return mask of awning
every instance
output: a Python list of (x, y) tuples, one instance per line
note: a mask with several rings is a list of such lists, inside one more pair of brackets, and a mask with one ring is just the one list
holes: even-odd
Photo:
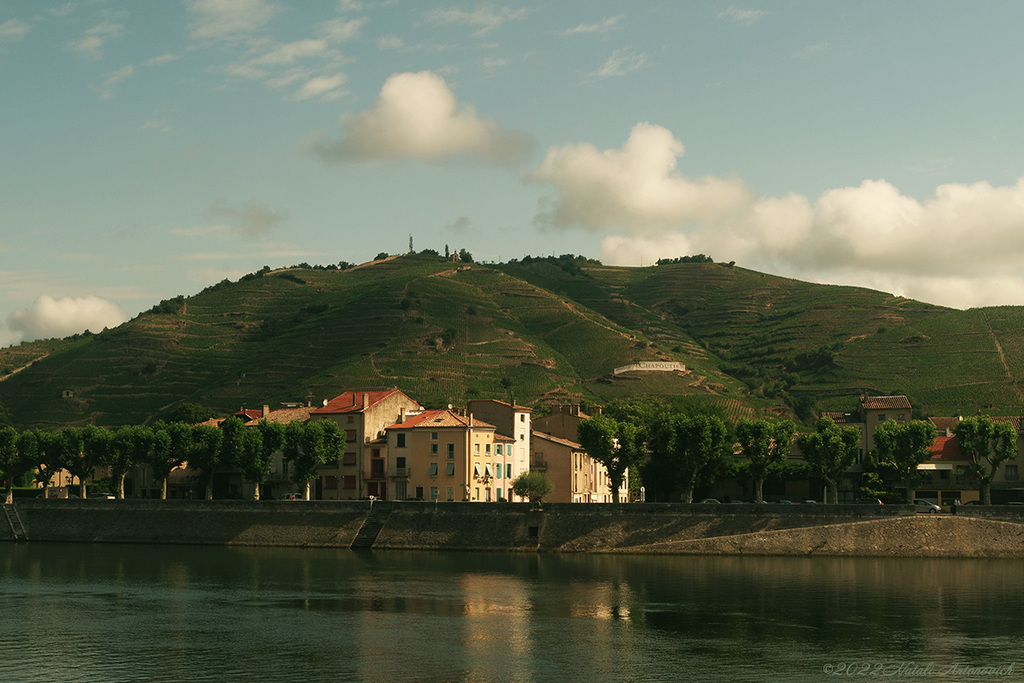
[(920, 471), (925, 470), (946, 470), (951, 471), (955, 469), (955, 465), (951, 463), (923, 463), (918, 465), (917, 469)]

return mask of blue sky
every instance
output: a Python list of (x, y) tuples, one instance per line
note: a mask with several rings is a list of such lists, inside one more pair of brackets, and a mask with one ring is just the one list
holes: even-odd
[(411, 0), (85, 0), (70, 2), (0, 0), (0, 345), (114, 325), (162, 300), (257, 270), (300, 263), (360, 262), (408, 248), (467, 249), (482, 261), (574, 252), (617, 265), (644, 265), (660, 258), (705, 252), (717, 260), (811, 281), (861, 285), (953, 307), (1024, 303), (1024, 96), (1024, 4), (1017, 2), (553, 2), (511, 3)]

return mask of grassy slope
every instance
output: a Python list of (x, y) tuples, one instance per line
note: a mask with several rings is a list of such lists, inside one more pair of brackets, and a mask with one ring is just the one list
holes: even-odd
[[(816, 285), (714, 264), (686, 264), (632, 269), (588, 266), (574, 276), (546, 261), (463, 268), (425, 258), (404, 257), (344, 271), (318, 270), (280, 271), (209, 289), (188, 299), (186, 308), (175, 314), (146, 314), (101, 335), (0, 349), (0, 369), (30, 366), (0, 382), (0, 398), (20, 426), (143, 422), (187, 400), (224, 410), (284, 401), (319, 401), (347, 389), (397, 386), (430, 406), (462, 403), (468, 396), (506, 397), (506, 386), (519, 401), (606, 400), (639, 393), (711, 395), (734, 417), (781, 406), (782, 394), (812, 396), (822, 408), (850, 409), (861, 390), (907, 393), (930, 414), (968, 413), (987, 405), (994, 412), (1016, 414), (1024, 403), (1017, 381), (1024, 373), (1024, 309), (1009, 307), (958, 312), (859, 288)], [(655, 374), (614, 378), (611, 369), (638, 360), (680, 360), (693, 370), (686, 376)], [(822, 349), (825, 362), (800, 367), (800, 356)], [(61, 399), (63, 390), (73, 390), (74, 398)]]

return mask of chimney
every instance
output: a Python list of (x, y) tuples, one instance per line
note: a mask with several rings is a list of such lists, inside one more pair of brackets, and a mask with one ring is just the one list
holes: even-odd
[(473, 427), (473, 417), (472, 412), (468, 413), (468, 417), (469, 427)]
[(368, 407), (368, 393), (364, 392), (363, 391), (362, 398), (362, 407), (365, 411)]
[(399, 413), (398, 423), (403, 425), (405, 418), (405, 407), (401, 407)]
[(270, 412), (269, 405), (265, 404), (262, 407), (262, 416), (263, 418), (267, 418), (269, 416)]

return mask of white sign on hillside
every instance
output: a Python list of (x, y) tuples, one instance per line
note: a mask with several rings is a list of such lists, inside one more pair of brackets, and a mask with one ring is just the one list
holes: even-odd
[(675, 362), (643, 361), (629, 365), (619, 367), (614, 369), (613, 374), (617, 375), (628, 372), (686, 372), (686, 367), (683, 363)]

